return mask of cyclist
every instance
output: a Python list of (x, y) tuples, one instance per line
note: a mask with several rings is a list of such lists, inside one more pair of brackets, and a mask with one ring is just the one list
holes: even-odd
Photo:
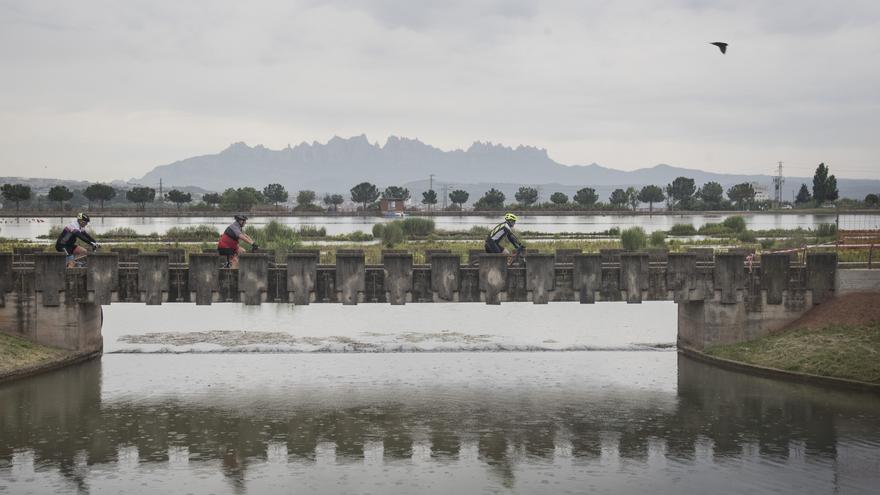
[(506, 213), (504, 217), (504, 221), (493, 228), (485, 241), (484, 247), (487, 253), (503, 253), (508, 254), (511, 252), (504, 248), (500, 244), (505, 238), (517, 252), (521, 252), (524, 248), (523, 244), (519, 241), (513, 231), (517, 217), (514, 213)]
[(76, 266), (76, 260), (87, 255), (87, 251), (76, 244), (78, 239), (89, 244), (94, 252), (99, 246), (96, 240), (86, 232), (85, 228), (90, 221), (89, 216), (81, 211), (73, 221), (64, 228), (56, 241), (55, 247), (56, 251), (65, 253), (66, 257), (67, 267), (71, 268)]
[(245, 252), (244, 248), (239, 246), (239, 241), (243, 241), (251, 245), (253, 249), (257, 249), (258, 247), (251, 237), (244, 233), (243, 229), (248, 218), (247, 216), (239, 214), (234, 216), (234, 222), (227, 227), (221, 236), (217, 246), (219, 254), (227, 257), (227, 261), (228, 267), (237, 268), (240, 254)]

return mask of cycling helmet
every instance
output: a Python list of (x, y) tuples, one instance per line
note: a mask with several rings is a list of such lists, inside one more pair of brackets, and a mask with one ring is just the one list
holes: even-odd
[(504, 220), (509, 222), (511, 221), (516, 222), (518, 219), (516, 215), (512, 213), (506, 213), (504, 217)]
[(88, 215), (82, 212), (81, 212), (77, 215), (76, 219), (81, 221), (90, 222), (90, 219)]
[(244, 221), (248, 220), (248, 216), (242, 214), (238, 214), (234, 216), (234, 219), (237, 221)]

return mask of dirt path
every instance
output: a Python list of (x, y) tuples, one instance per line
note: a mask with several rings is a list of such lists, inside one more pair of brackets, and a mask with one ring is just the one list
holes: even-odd
[(822, 328), (832, 325), (840, 325), (855, 326), (866, 325), (872, 322), (880, 322), (880, 291), (848, 294), (816, 306), (799, 319), (788, 325), (786, 329), (803, 328)]

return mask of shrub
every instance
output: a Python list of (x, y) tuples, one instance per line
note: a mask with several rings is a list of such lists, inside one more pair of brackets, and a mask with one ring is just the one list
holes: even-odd
[(128, 227), (115, 227), (117, 228), (112, 228), (101, 234), (101, 237), (106, 238), (129, 238), (138, 237), (139, 235), (135, 229)]
[(483, 238), (488, 236), (490, 232), (490, 228), (483, 226), (476, 225), (467, 230), (468, 234), (478, 238)]
[(744, 218), (740, 216), (732, 216), (727, 218), (723, 221), (723, 225), (729, 229), (733, 232), (738, 233), (742, 232), (746, 230), (746, 223)]
[(737, 235), (737, 239), (741, 242), (746, 243), (752, 243), (757, 242), (757, 238), (756, 234), (752, 231), (748, 230), (744, 230)]
[(635, 251), (645, 248), (647, 237), (644, 230), (640, 227), (632, 227), (621, 232), (620, 237), (621, 243), (624, 249), (630, 251)]
[(425, 237), (435, 231), (435, 222), (431, 219), (426, 218), (410, 217), (412, 218), (407, 218), (402, 221), (402, 228), (407, 237)]
[(665, 240), (666, 236), (665, 231), (659, 230), (653, 232), (650, 236), (650, 245), (653, 247), (665, 247)]
[(321, 237), (326, 237), (326, 228), (322, 226), (318, 227), (311, 225), (303, 225), (299, 227), (298, 232), (302, 237), (312, 238)]
[(371, 241), (376, 237), (361, 231), (355, 231), (355, 232), (348, 234), (348, 239), (353, 242), (360, 242)]
[(374, 238), (380, 238), (382, 237), (385, 226), (383, 223), (377, 223), (379, 224), (374, 224), (372, 228), (372, 234)]
[(381, 235), (382, 242), (386, 247), (391, 248), (404, 241), (404, 232), (401, 222), (394, 221), (383, 227)]
[(698, 231), (699, 234), (713, 236), (711, 235), (720, 236), (729, 235), (733, 232), (731, 229), (721, 224), (717, 223), (707, 223), (700, 227)]
[(764, 238), (766, 239), (761, 239), (760, 242), (761, 248), (765, 250), (773, 248), (775, 241), (774, 239)]
[(606, 232), (608, 236), (618, 236), (622, 233), (621, 232), (619, 227), (610, 227)]
[(820, 237), (835, 237), (837, 234), (837, 229), (836, 224), (830, 223), (823, 223), (816, 226), (816, 235)]
[(692, 224), (678, 223), (680, 224), (674, 224), (669, 231), (669, 235), (676, 236), (692, 236), (697, 234), (697, 231)]
[(216, 228), (208, 225), (197, 225), (199, 226), (176, 227), (169, 228), (164, 237), (178, 241), (191, 241), (216, 240), (220, 235)]
[(268, 223), (264, 228), (249, 226), (245, 228), (245, 233), (249, 235), (262, 249), (274, 250), (278, 252), (287, 252), (300, 246), (300, 237), (294, 229), (274, 220)]

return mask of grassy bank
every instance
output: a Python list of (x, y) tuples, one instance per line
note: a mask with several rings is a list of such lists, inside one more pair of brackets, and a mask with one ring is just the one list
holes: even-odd
[(829, 325), (819, 328), (796, 328), (753, 341), (738, 344), (714, 346), (704, 351), (709, 355), (754, 365), (794, 372), (880, 384), (880, 321), (874, 321), (864, 325)]
[(0, 376), (18, 370), (47, 363), (53, 361), (66, 355), (66, 351), (42, 346), (20, 339), (0, 334)]

